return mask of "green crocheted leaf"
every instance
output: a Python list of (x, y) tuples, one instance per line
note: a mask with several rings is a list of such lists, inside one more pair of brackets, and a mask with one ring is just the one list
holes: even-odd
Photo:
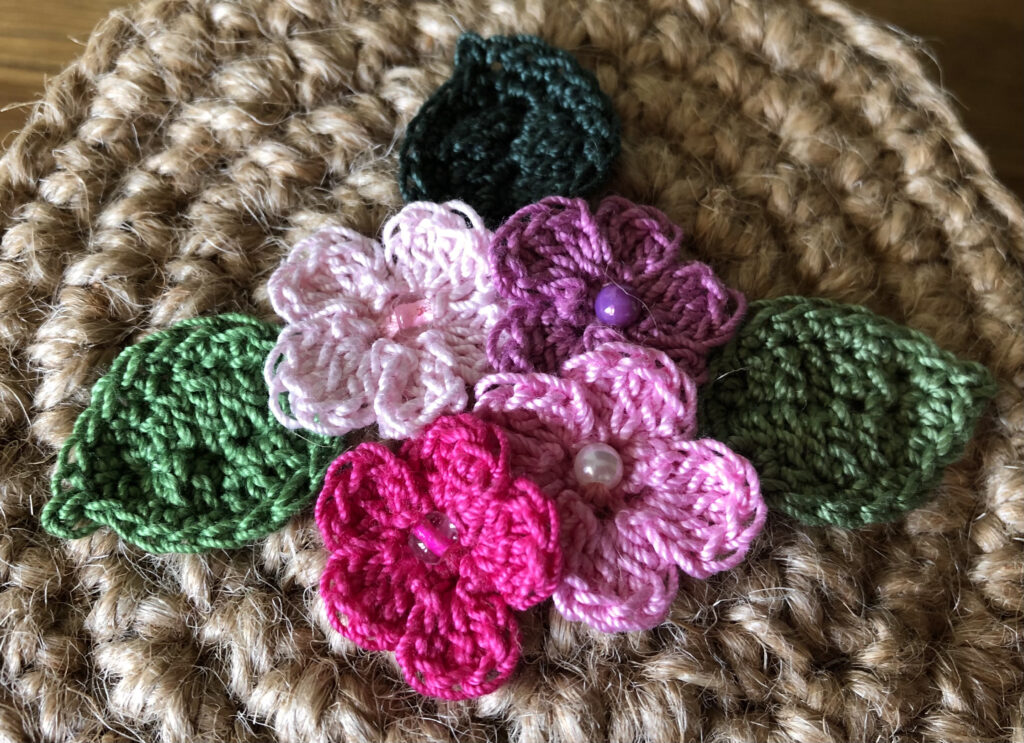
[(535, 37), (523, 35), (483, 38), (468, 32), (458, 39), (453, 74), (426, 102), (409, 125), (401, 150), (399, 183), (405, 201), (426, 200), (440, 202), (458, 198), (472, 206), (492, 228), (521, 207), (549, 195), (578, 196), (594, 191), (606, 178), (620, 147), (620, 124), (609, 98), (601, 91), (595, 77), (566, 52), (554, 48)]
[(127, 541), (153, 553), (196, 552), (218, 548), (236, 548), (278, 529), (313, 498), (329, 462), (341, 450), (342, 440), (289, 431), (276, 422), (268, 407), (262, 368), (278, 334), (277, 327), (240, 314), (191, 319), (152, 335), (123, 351), (93, 389), (90, 406), (78, 417), (73, 432), (61, 450), (52, 482), (52, 497), (43, 510), (41, 522), (50, 533), (69, 540), (86, 536), (102, 525), (109, 526)]
[(770, 506), (808, 524), (852, 527), (893, 520), (922, 503), (941, 477), (943, 468), (959, 458), (995, 388), (987, 369), (977, 363), (960, 361), (921, 333), (896, 324), (861, 307), (842, 305), (819, 299), (788, 297), (751, 303), (747, 321), (731, 342), (711, 358), (709, 383), (702, 391), (701, 421), (707, 432), (750, 459), (757, 469), (763, 493)]

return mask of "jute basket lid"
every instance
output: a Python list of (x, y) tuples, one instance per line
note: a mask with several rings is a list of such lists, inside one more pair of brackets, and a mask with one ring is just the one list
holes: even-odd
[[(1024, 577), (1024, 217), (906, 40), (834, 2), (467, 0), (416, 3), (302, 0), (160, 0), (115, 13), (95, 30), (81, 58), (55, 79), (0, 162), (0, 434), (0, 739), (12, 741), (352, 741), (1010, 740), (1022, 736)], [(623, 119), (622, 151), (608, 189), (658, 207), (688, 231), (696, 254), (752, 299), (797, 293), (859, 304), (930, 335), (941, 347), (989, 366), (1000, 390), (963, 460), (950, 468), (933, 501), (894, 524), (851, 531), (803, 527), (776, 516), (743, 566), (704, 582), (686, 581), (667, 623), (648, 633), (601, 635), (543, 608), (523, 616), (524, 662), (508, 686), (475, 702), (439, 703), (409, 691), (388, 653), (365, 653), (329, 629), (315, 586), (326, 557), (309, 512), (252, 548), (194, 556), (144, 554), (103, 529), (86, 539), (61, 543), (37, 526), (56, 452), (113, 356), (147, 332), (195, 315), (238, 310), (272, 320), (264, 283), (291, 244), (331, 220), (372, 235), (401, 202), (396, 181), (398, 145), (409, 120), (450, 71), (455, 41), (461, 31), (537, 34), (593, 70)]]

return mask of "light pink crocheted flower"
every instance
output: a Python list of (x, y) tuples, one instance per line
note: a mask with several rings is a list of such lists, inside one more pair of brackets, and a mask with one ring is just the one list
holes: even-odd
[(288, 322), (264, 367), (272, 411), (283, 425), (335, 436), (376, 423), (383, 438), (407, 438), (440, 415), (464, 410), (468, 402), (466, 388), (490, 369), (484, 348), (488, 332), (501, 312), (490, 282), (487, 253), (490, 234), (477, 214), (465, 204), (453, 201), (443, 204), (411, 203), (386, 223), (383, 230), (383, 246), (346, 228), (330, 227), (299, 243), (270, 279), (268, 291), (276, 312)]
[(320, 586), (331, 624), (343, 635), (369, 650), (393, 650), (409, 684), (422, 693), (447, 699), (465, 699), (493, 691), (511, 675), (520, 653), (518, 627), (510, 609), (524, 610), (549, 597), (559, 582), (562, 564), (556, 506), (530, 480), (510, 476), (507, 440), (501, 429), (468, 413), (439, 418), (418, 437), (404, 443), (398, 457), (381, 443), (365, 443), (339, 457), (330, 467), (316, 507), (316, 520), (330, 555)]
[(695, 440), (695, 385), (663, 352), (622, 343), (609, 343), (566, 361), (559, 377), (540, 373), (490, 375), (476, 386), (476, 413), (506, 429), (512, 453), (512, 471), (530, 478), (558, 502), (565, 572), (553, 599), (562, 615), (607, 632), (642, 630), (655, 626), (665, 618), (678, 588), (677, 566), (692, 577), (702, 578), (737, 565), (764, 524), (766, 510), (752, 464), (714, 440)]

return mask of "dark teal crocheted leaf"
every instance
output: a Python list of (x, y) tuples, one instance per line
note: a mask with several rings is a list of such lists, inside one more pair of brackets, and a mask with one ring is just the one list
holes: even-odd
[(751, 303), (748, 319), (734, 339), (711, 358), (709, 384), (702, 390), (701, 421), (707, 433), (752, 460), (758, 472), (763, 493), (770, 506), (808, 524), (853, 527), (891, 520), (922, 503), (941, 478), (943, 468), (960, 457), (995, 387), (987, 370), (977, 363), (965, 362), (938, 348), (928, 337), (856, 306), (841, 305), (819, 299), (787, 297)]
[(405, 201), (426, 200), (440, 202), (459, 198), (473, 207), (492, 227), (521, 207), (549, 195), (577, 196), (589, 193), (604, 181), (620, 148), (620, 124), (609, 99), (600, 89), (596, 78), (567, 53), (531, 36), (492, 37), (485, 40), (473, 33), (465, 33), (458, 41), (452, 75), (426, 102), (409, 125), (400, 155), (400, 185)]
[(102, 525), (109, 526), (127, 541), (151, 552), (197, 552), (217, 548), (235, 548), (278, 529), (313, 498), (329, 462), (341, 450), (341, 440), (286, 430), (269, 411), (262, 368), (279, 332), (275, 326), (239, 314), (191, 319), (152, 335), (123, 351), (93, 389), (90, 406), (78, 417), (71, 436), (62, 448), (52, 482), (52, 497), (43, 510), (41, 522), (50, 533), (68, 539), (84, 537)]

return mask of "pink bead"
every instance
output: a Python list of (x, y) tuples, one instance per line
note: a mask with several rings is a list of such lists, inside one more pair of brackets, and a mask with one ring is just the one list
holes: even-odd
[(435, 511), (426, 515), (423, 520), (412, 529), (409, 536), (409, 544), (418, 558), (429, 564), (433, 564), (439, 561), (450, 548), (457, 542), (457, 532), (454, 526), (445, 514)]
[(429, 303), (424, 300), (403, 303), (396, 306), (386, 321), (384, 329), (385, 333), (392, 337), (400, 331), (424, 325), (432, 320), (432, 314)]

